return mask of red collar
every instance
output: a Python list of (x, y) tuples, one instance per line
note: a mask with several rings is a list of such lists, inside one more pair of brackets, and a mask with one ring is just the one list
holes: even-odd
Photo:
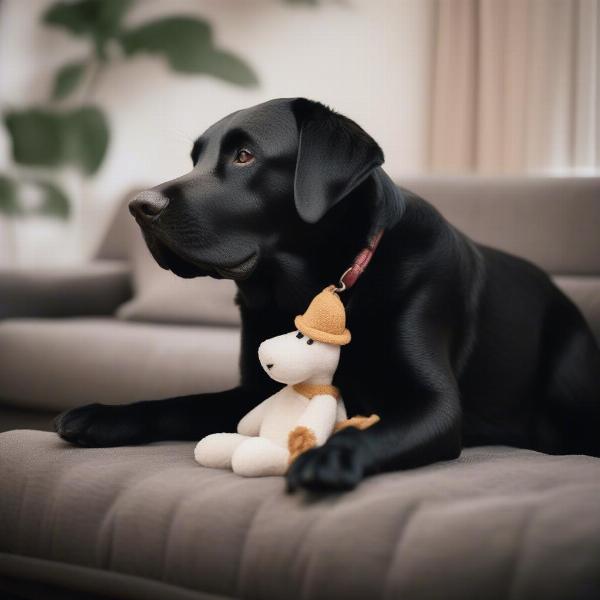
[(367, 246), (361, 250), (354, 260), (351, 266), (343, 274), (340, 279), (340, 284), (336, 291), (343, 291), (352, 287), (363, 273), (367, 267), (382, 237), (384, 231), (382, 228), (372, 237)]

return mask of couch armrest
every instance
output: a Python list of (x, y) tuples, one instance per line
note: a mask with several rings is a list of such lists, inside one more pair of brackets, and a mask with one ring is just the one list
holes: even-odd
[(132, 294), (131, 274), (128, 263), (124, 261), (107, 261), (97, 260), (81, 266), (46, 269), (29, 268), (25, 269), (0, 269), (0, 319), (19, 317), (57, 317), (91, 315), (108, 315), (113, 313), (118, 306), (130, 298)]

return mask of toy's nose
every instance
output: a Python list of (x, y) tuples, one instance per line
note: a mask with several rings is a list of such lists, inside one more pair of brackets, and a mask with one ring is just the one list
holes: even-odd
[(269, 363), (271, 364), (266, 364), (266, 368), (270, 370), (274, 365), (273, 363)]

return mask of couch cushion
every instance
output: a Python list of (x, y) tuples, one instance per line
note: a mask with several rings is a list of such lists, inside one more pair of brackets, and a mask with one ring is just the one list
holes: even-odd
[(112, 315), (117, 307), (132, 296), (130, 265), (124, 261), (97, 260), (81, 266), (73, 266), (53, 268), (0, 268), (0, 319), (26, 316), (31, 317), (51, 317), (97, 315)]
[(239, 325), (240, 317), (238, 308), (233, 301), (237, 290), (232, 280), (218, 280), (208, 277), (185, 279), (175, 276), (172, 272), (162, 269), (152, 257), (138, 228), (131, 232), (130, 251), (134, 278), (135, 296), (119, 308), (116, 315), (121, 319), (153, 322), (198, 324)]
[(498, 177), (438, 176), (440, 177), (404, 178), (397, 183), (420, 195), (434, 204), (449, 221), (475, 240), (527, 258), (554, 274), (600, 275), (600, 178), (536, 177)]
[(530, 451), (500, 447), (467, 449), (459, 460), (370, 478), (353, 492), (321, 498), (285, 494), (283, 478), (243, 479), (227, 471), (200, 468), (193, 460), (193, 443), (169, 443), (110, 449), (84, 449), (72, 447), (46, 432), (16, 431), (0, 434), (0, 552), (142, 577), (189, 589), (233, 597), (270, 599), (393, 598), (413, 599), (530, 598), (563, 599), (600, 597), (600, 459), (583, 456), (553, 457)]
[(0, 322), (0, 398), (20, 406), (48, 410), (61, 410), (91, 402), (116, 404), (225, 389), (236, 385), (238, 380), (239, 330), (235, 328), (166, 326), (123, 322), (109, 318), (48, 320), (40, 319), (9, 320)]
[(134, 273), (135, 296), (118, 310), (117, 317), (127, 320), (169, 323), (206, 324), (220, 324), (239, 325), (239, 309), (234, 305), (235, 285), (230, 281), (218, 281), (207, 277), (188, 280), (182, 279), (160, 268), (152, 257), (145, 244), (139, 228), (129, 212), (128, 204), (142, 188), (137, 188), (129, 192), (120, 203), (110, 221), (107, 232), (99, 244), (96, 256), (105, 259), (126, 258), (131, 262)]
[(54, 431), (53, 421), (56, 416), (56, 410), (52, 411), (35, 410), (13, 406), (2, 403), (0, 406), (0, 432), (18, 429), (31, 429), (47, 431)]
[(555, 282), (575, 303), (579, 308), (586, 319), (600, 344), (600, 277), (568, 276), (554, 276)]

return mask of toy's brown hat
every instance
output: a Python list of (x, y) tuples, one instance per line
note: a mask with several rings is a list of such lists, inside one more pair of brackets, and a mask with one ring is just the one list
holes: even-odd
[(346, 317), (344, 307), (333, 285), (326, 288), (315, 297), (304, 314), (296, 316), (294, 323), (297, 329), (303, 334), (315, 340), (326, 343), (338, 345), (344, 345), (349, 343), (351, 339), (350, 331), (346, 327)]

